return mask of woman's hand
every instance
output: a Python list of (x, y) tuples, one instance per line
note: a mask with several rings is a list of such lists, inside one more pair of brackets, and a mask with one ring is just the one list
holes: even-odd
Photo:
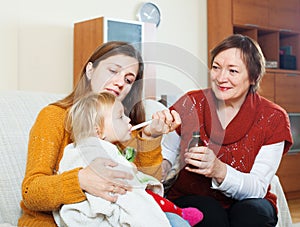
[(159, 111), (153, 114), (152, 117), (152, 123), (144, 128), (143, 132), (146, 136), (157, 137), (163, 134), (166, 134), (170, 132), (175, 130), (181, 123), (181, 119), (178, 113), (174, 110), (170, 111), (169, 109), (164, 109), (166, 110)]
[(207, 147), (203, 146), (199, 147), (193, 147), (188, 150), (184, 155), (186, 163), (191, 165), (195, 167), (196, 168), (192, 168), (187, 166), (186, 168), (188, 171), (200, 174), (210, 178), (214, 178), (220, 185), (222, 183), (226, 175), (227, 169), (226, 164), (222, 162), (222, 161), (218, 159), (213, 151)]
[(125, 180), (134, 178), (131, 174), (122, 171), (116, 170), (112, 167), (114, 167), (118, 164), (109, 159), (97, 158), (87, 167), (80, 170), (78, 175), (80, 186), (83, 190), (95, 196), (100, 197), (111, 202), (116, 202), (119, 194), (124, 194), (132, 189), (126, 182)]

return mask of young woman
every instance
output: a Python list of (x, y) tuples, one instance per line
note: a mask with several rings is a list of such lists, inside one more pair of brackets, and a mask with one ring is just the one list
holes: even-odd
[[(167, 197), (181, 207), (189, 206), (196, 207), (204, 213), (204, 220), (195, 226), (229, 226), (234, 227), (261, 226), (277, 226), (277, 217), (276, 196), (270, 192), (270, 183), (278, 167), (283, 154), (287, 152), (292, 144), (292, 139), (289, 121), (286, 111), (277, 105), (262, 97), (257, 92), (259, 83), (265, 71), (265, 61), (261, 50), (257, 43), (249, 37), (236, 34), (225, 39), (212, 50), (210, 69), (211, 88), (200, 90), (190, 91), (178, 100), (170, 109), (176, 110), (180, 114), (182, 122), (181, 127), (176, 128), (177, 138), (168, 138), (168, 134), (163, 144), (163, 149), (172, 147), (174, 151), (180, 146), (182, 158), (181, 163), (184, 168), (180, 171), (177, 179), (169, 191)], [(186, 150), (193, 131), (200, 131), (200, 135), (207, 145)]]
[[(57, 175), (58, 168), (65, 146), (72, 142), (70, 134), (66, 129), (65, 122), (68, 110), (76, 101), (92, 91), (97, 93), (105, 91), (115, 95), (117, 99), (123, 102), (126, 114), (134, 124), (144, 121), (145, 117), (144, 109), (141, 102), (143, 86), (143, 61), (138, 51), (134, 47), (123, 42), (109, 42), (97, 48), (87, 61), (81, 73), (81, 78), (73, 91), (65, 98), (42, 109), (37, 118), (31, 130), (29, 139), (27, 165), (24, 179), (22, 185), (22, 196), (21, 207), (23, 211), (18, 226), (56, 226), (51, 212), (57, 210), (61, 205), (80, 202), (86, 200), (86, 192), (114, 203), (120, 194), (124, 194), (132, 188), (127, 184), (117, 184), (119, 179), (131, 179), (132, 175), (123, 171), (118, 171), (108, 168), (118, 165), (111, 160), (103, 159), (95, 160), (101, 169), (101, 175), (95, 173), (92, 168), (93, 162), (84, 168), (76, 168)], [(162, 157), (160, 150), (160, 137), (152, 139), (144, 138), (144, 129), (135, 135), (133, 141), (140, 146), (136, 159), (136, 167), (146, 166), (150, 173), (160, 173)], [(168, 133), (168, 127), (161, 127), (169, 123), (168, 118), (163, 121), (159, 120), (155, 121), (148, 127), (159, 136), (163, 128)], [(177, 127), (176, 123), (171, 126)], [(116, 193), (111, 194), (112, 190)]]

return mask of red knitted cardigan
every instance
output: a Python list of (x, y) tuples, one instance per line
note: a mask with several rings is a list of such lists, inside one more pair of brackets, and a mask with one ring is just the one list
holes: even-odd
[[(201, 138), (209, 143), (209, 146), (221, 160), (241, 172), (249, 173), (254, 163), (255, 158), (262, 146), (285, 141), (284, 152), (285, 154), (292, 144), (292, 138), (288, 116), (285, 110), (279, 106), (258, 95), (259, 94), (249, 92), (239, 112), (224, 130), (221, 125), (216, 113), (216, 99), (211, 89), (191, 91), (187, 93), (178, 100), (170, 109), (174, 109), (180, 114), (182, 121), (181, 127), (178, 127), (177, 132), (181, 137), (180, 149), (182, 154), (184, 153), (193, 131), (200, 131)], [(200, 175), (188, 172), (183, 168), (180, 172), (177, 180), (168, 193), (168, 198), (172, 200), (184, 195), (209, 195), (219, 200), (224, 207), (227, 207), (234, 202), (234, 199), (227, 197), (217, 190), (211, 189), (211, 179)], [(268, 191), (265, 197), (268, 200), (277, 208), (276, 203), (276, 195), (272, 194), (269, 187)], [(183, 159), (181, 161), (182, 167), (184, 164)]]

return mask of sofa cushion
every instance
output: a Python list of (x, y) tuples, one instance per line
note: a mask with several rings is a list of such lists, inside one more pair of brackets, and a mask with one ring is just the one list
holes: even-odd
[(0, 189), (0, 223), (9, 223), (16, 225), (21, 212), (19, 204), (21, 199), (21, 184), (24, 177), (27, 153), (27, 147), (28, 137), (30, 129), (33, 124), (36, 117), (41, 108), (52, 102), (62, 98), (64, 94), (54, 94), (37, 92), (21, 91), (2, 91), (0, 94), (0, 104), (1, 108), (0, 115)]

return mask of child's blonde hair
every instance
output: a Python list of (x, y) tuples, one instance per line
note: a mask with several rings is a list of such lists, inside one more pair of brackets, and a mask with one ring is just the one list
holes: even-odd
[(67, 125), (67, 129), (71, 134), (71, 138), (75, 144), (84, 139), (88, 137), (97, 135), (96, 129), (102, 129), (98, 134), (102, 134), (103, 129), (104, 125), (104, 115), (105, 111), (109, 111), (113, 106), (115, 102), (116, 98), (114, 95), (106, 92), (95, 94), (97, 93), (91, 93), (85, 96), (80, 99), (70, 108), (68, 113), (66, 125)]

